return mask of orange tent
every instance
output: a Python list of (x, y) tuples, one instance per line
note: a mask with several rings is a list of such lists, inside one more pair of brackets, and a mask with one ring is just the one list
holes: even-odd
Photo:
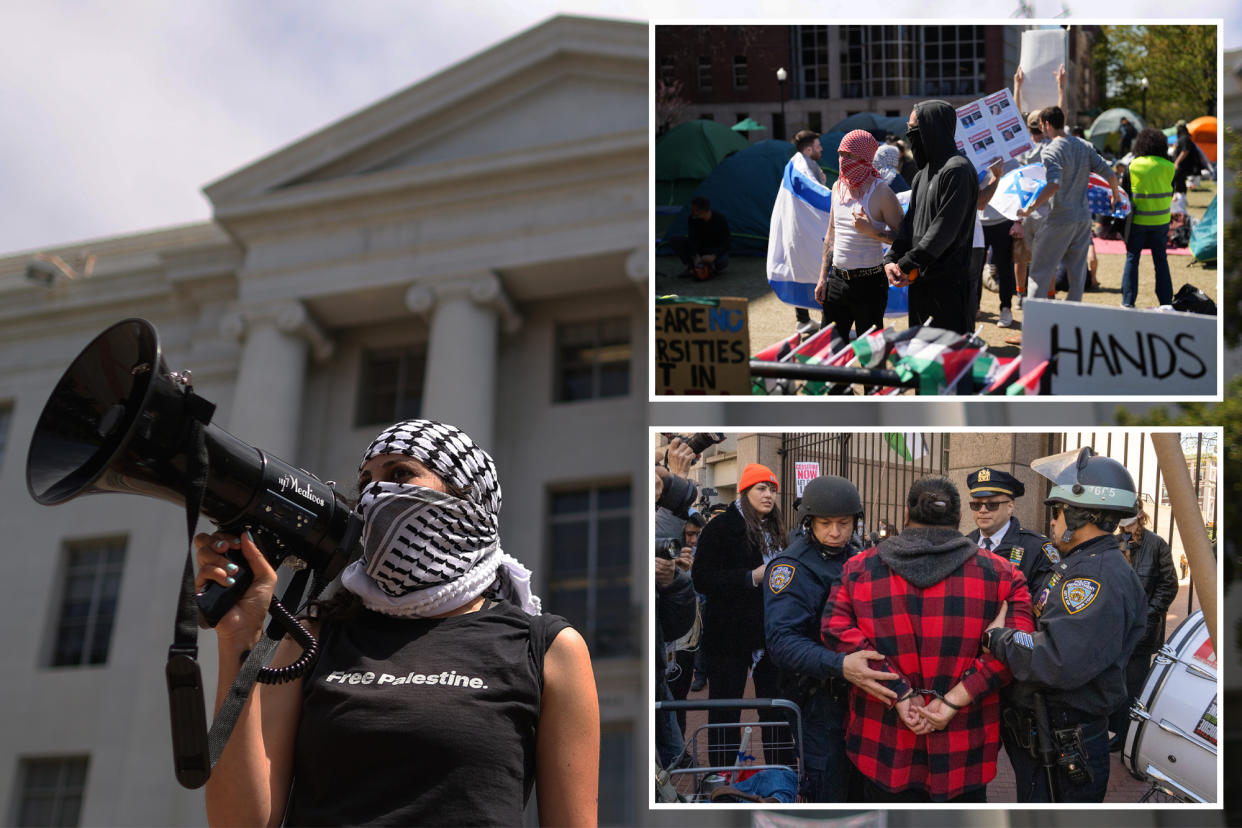
[(1217, 119), (1212, 116), (1202, 116), (1191, 121), (1187, 124), (1187, 128), (1194, 143), (1199, 147), (1210, 162), (1214, 164), (1217, 162)]

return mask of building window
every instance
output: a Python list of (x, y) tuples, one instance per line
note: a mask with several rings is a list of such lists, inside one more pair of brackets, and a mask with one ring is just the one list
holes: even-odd
[(632, 769), (634, 764), (634, 743), (631, 722), (615, 722), (601, 724), (600, 743), (600, 755), (607, 758), (600, 763), (599, 794), (599, 821), (601, 825), (631, 826), (638, 823), (633, 793), (635, 786)]
[[(828, 46), (829, 26), (799, 26), (796, 37), (802, 87), (800, 97), (826, 99), (830, 97), (829, 81), (830, 77), (830, 66)], [(797, 90), (792, 97), (799, 97)]]
[(659, 79), (667, 85), (671, 85), (675, 80), (676, 60), (674, 55), (661, 55)]
[(713, 87), (712, 80), (712, 62), (710, 56), (699, 56), (697, 63), (697, 87), (700, 92), (711, 92)]
[(391, 423), (420, 416), (424, 386), (427, 351), (425, 344), (409, 347), (367, 351), (363, 354), (360, 375), (356, 425), (362, 426)]
[(88, 761), (86, 757), (51, 759), (21, 759), (19, 767), (20, 781), (18, 810), (16, 824), (20, 826), (75, 826), (80, 824), (80, 815), (87, 774)]
[(715, 121), (714, 113), (708, 112), (704, 112), (699, 114), (699, 119), (704, 120)]
[(3, 468), (8, 442), (8, 435), (10, 428), (12, 417), (12, 404), (0, 404), (0, 468)]
[(744, 90), (748, 89), (748, 72), (747, 57), (738, 55), (733, 57), (733, 84), (735, 89), (740, 90)]
[(550, 563), (547, 593), (549, 611), (566, 617), (585, 638), (594, 657), (631, 656), (635, 651), (631, 630), (631, 488), (627, 484), (550, 492), (549, 519)]
[(66, 562), (63, 596), (51, 663), (52, 667), (98, 665), (107, 663), (111, 633), (115, 618), (125, 556), (125, 541), (120, 539), (86, 541), (69, 544), (65, 548)]
[(823, 130), (822, 123), (822, 113), (817, 110), (807, 112), (808, 124), (808, 129), (821, 134)]
[(921, 92), (915, 94), (953, 96), (978, 95), (984, 92), (983, 85), (985, 81), (985, 63), (984, 26), (931, 26), (923, 28)]
[(631, 325), (629, 317), (615, 317), (606, 319), (558, 325), (556, 333), (557, 367), (554, 400), (560, 402), (628, 396), (632, 349), (630, 330)]

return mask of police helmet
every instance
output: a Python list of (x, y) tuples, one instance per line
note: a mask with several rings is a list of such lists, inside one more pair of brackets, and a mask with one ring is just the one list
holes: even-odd
[(1032, 470), (1051, 481), (1053, 485), (1045, 502), (1046, 505), (1059, 504), (1079, 507), (1087, 510), (1112, 512), (1125, 516), (1132, 516), (1138, 513), (1138, 496), (1133, 478), (1124, 465), (1111, 458), (1097, 455), (1089, 446), (1035, 460), (1031, 464)]
[(863, 509), (857, 488), (849, 481), (839, 476), (825, 475), (816, 478), (808, 482), (803, 492), (799, 515), (800, 521), (813, 517), (830, 517), (853, 516), (861, 514)]

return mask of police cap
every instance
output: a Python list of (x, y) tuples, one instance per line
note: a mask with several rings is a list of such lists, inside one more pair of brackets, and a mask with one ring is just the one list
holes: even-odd
[(984, 467), (967, 476), (967, 485), (971, 497), (980, 498), (1003, 494), (1016, 499), (1022, 496), (1025, 491), (1024, 484), (1009, 473), (988, 467)]

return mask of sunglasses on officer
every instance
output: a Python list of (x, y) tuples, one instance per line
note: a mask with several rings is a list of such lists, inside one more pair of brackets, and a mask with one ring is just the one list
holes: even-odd
[(987, 512), (993, 512), (998, 511), (1003, 504), (1012, 503), (1012, 500), (990, 501), (979, 501), (975, 500), (968, 503), (968, 508), (975, 513), (985, 508)]

